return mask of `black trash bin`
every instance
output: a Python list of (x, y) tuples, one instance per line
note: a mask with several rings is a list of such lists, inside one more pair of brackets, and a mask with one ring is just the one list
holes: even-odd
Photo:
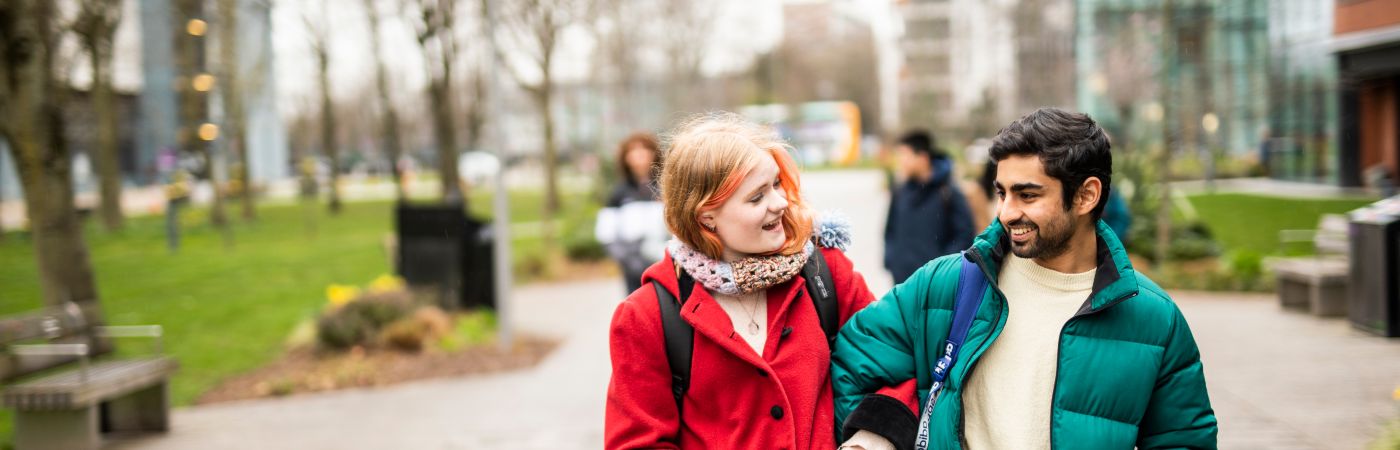
[(1350, 212), (1350, 238), (1351, 244), (1348, 316), (1354, 328), (1385, 337), (1400, 337), (1400, 197), (1392, 197)]
[(411, 288), (436, 288), (440, 293), (440, 305), (446, 309), (481, 307), (494, 307), (495, 288), (494, 281), (492, 229), (485, 222), (469, 218), (462, 206), (400, 204), (396, 209), (396, 226), (398, 242), (398, 254), (395, 260), (397, 272)]

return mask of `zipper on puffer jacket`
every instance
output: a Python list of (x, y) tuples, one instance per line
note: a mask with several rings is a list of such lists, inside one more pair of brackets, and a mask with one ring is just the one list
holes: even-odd
[[(965, 371), (964, 380), (970, 376), (980, 356), (999, 335), (1000, 329), (996, 328), (1000, 324), (1002, 316), (1009, 307), (1000, 308), (996, 316), (991, 323), (994, 328), (984, 343), (973, 353), (969, 357), (969, 365)], [(982, 272), (994, 294), (994, 299), (1000, 299), (1006, 297), (1001, 292), (995, 278), (985, 266), (980, 253), (973, 250), (969, 255), (974, 263)], [(957, 435), (960, 447), (967, 448), (965, 433), (965, 408), (962, 395), (960, 391), (958, 398), (960, 408), (957, 429)]]
[(1060, 374), (1060, 362), (1061, 349), (1063, 341), (1064, 331), (1068, 324), (1077, 318), (1097, 313), (1128, 299), (1135, 297), (1138, 292), (1133, 292), (1115, 299), (1100, 308), (1081, 312), (1075, 314), (1063, 324), (1057, 336), (1056, 367), (1056, 371), (1055, 376), (1052, 382), (1051, 412), (1047, 430), (1050, 447), (1053, 450), (1055, 446), (1053, 426), (1053, 411), (1058, 389), (1058, 378)]

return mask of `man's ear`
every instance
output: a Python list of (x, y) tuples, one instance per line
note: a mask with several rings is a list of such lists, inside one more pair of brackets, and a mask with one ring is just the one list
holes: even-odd
[(1076, 215), (1086, 215), (1091, 213), (1104, 194), (1102, 182), (1098, 177), (1089, 177), (1082, 183), (1074, 197), (1074, 204), (1073, 208)]

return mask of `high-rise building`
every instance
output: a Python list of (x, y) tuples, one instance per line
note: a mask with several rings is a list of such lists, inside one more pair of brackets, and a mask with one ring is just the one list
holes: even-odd
[(901, 49), (904, 61), (901, 86), (904, 126), (929, 128), (967, 139), (990, 136), (1011, 120), (1041, 106), (1067, 106), (1073, 101), (1074, 55), (1074, 19), (1072, 0), (909, 0), (899, 2), (897, 10), (902, 20)]
[(1077, 0), (1076, 5), (1076, 85), (1078, 109), (1090, 114), (1114, 134), (1115, 140), (1129, 148), (1142, 141), (1167, 142), (1177, 154), (1194, 153), (1204, 162), (1226, 155), (1241, 156), (1258, 151), (1268, 117), (1268, 31), (1269, 3), (1262, 0), (1188, 0), (1166, 1), (1124, 0)]
[(905, 60), (904, 67), (900, 74), (902, 98), (901, 124), (905, 127), (929, 127), (942, 130), (940, 120), (951, 117), (953, 80), (951, 57), (952, 5), (951, 0), (911, 0), (900, 2), (897, 11), (902, 20), (903, 33), (900, 39), (900, 48)]
[[(196, 136), (196, 129), (204, 123), (225, 118), (218, 81), (196, 89), (196, 76), (217, 76), (222, 68), (210, 60), (216, 53), (219, 33), (214, 29), (222, 23), (210, 15), (217, 10), (197, 0), (138, 0), (140, 4), (143, 89), (141, 95), (142, 124), (138, 140), (138, 170), (148, 175), (146, 180), (155, 182), (173, 156), (180, 152), (190, 152), (206, 144), (221, 150), (228, 136), (227, 129), (210, 144), (202, 143)], [(237, 68), (247, 140), (243, 147), (249, 152), (250, 174), (254, 182), (267, 182), (289, 177), (291, 162), (288, 154), (286, 133), (276, 106), (275, 60), (271, 40), (271, 3), (266, 0), (237, 0), (238, 54)], [(212, 152), (216, 158), (233, 158), (226, 152)]]

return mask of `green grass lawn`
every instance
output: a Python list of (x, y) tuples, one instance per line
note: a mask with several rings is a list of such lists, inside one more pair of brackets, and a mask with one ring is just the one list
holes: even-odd
[[(260, 207), (258, 221), (250, 224), (234, 219), (232, 245), (226, 245), (219, 232), (208, 225), (206, 210), (188, 210), (182, 214), (182, 245), (178, 254), (167, 251), (162, 217), (130, 218), (125, 232), (105, 233), (89, 222), (86, 237), (107, 322), (114, 325), (159, 324), (165, 328), (165, 349), (182, 365), (171, 385), (172, 403), (184, 406), (227, 377), (256, 368), (281, 355), (284, 340), (298, 322), (317, 313), (325, 303), (325, 288), (332, 283), (362, 285), (392, 270), (381, 240), (393, 227), (392, 202), (346, 203), (341, 215), (329, 217), (323, 204)], [(10, 232), (0, 244), (0, 315), (35, 309), (42, 307), (32, 244), (25, 234)], [(539, 191), (511, 192), (512, 222), (539, 221), (543, 195)], [(0, 412), (0, 447), (10, 441), (12, 420), (8, 409)], [(592, 204), (582, 192), (566, 196), (567, 213)], [(538, 237), (514, 236), (516, 252), (540, 247)], [(473, 192), (473, 211), (490, 209), (489, 192)], [(134, 341), (127, 347), (145, 347)]]
[[(1204, 194), (1189, 197), (1201, 220), (1205, 222), (1224, 251), (1245, 250), (1264, 255), (1279, 253), (1280, 248), (1278, 236), (1280, 230), (1291, 229), (1314, 230), (1321, 215), (1331, 213), (1344, 213), (1373, 202), (1365, 199), (1294, 199), (1242, 194)], [(1311, 253), (1310, 249), (1304, 244), (1290, 244), (1288, 254)]]

